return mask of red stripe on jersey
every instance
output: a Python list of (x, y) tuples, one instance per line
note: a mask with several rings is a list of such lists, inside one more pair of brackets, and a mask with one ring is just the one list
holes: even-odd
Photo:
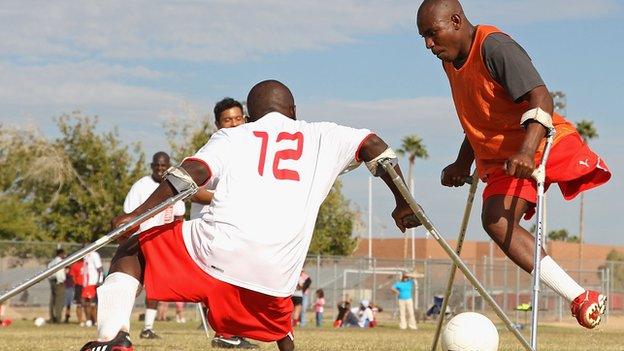
[(355, 159), (357, 162), (361, 162), (361, 160), (359, 157), (360, 150), (365, 142), (371, 137), (376, 135), (376, 134), (371, 132), (371, 133), (366, 136), (360, 143), (356, 151), (355, 155)]
[(210, 179), (212, 176), (212, 172), (210, 167), (204, 160), (197, 158), (192, 157), (188, 157), (182, 160), (184, 161), (181, 162), (190, 161), (195, 161), (201, 163), (208, 172), (208, 176), (206, 180), (203, 184), (199, 185), (199, 187), (202, 187), (207, 184)]

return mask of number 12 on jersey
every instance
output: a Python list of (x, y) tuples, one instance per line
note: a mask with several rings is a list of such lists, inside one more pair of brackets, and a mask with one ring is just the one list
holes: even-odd
[[(273, 158), (272, 170), (275, 178), (281, 180), (290, 180), (299, 181), (300, 179), (299, 173), (295, 170), (287, 169), (279, 169), (279, 162), (282, 160), (297, 160), (302, 156), (304, 137), (300, 131), (293, 134), (286, 132), (279, 132), (275, 141), (277, 143), (284, 140), (296, 141), (297, 145), (296, 149), (283, 149), (276, 151)], [(261, 139), (261, 146), (258, 165), (258, 174), (262, 177), (264, 173), (267, 150), (269, 139), (268, 133), (264, 131), (254, 131), (253, 135)]]

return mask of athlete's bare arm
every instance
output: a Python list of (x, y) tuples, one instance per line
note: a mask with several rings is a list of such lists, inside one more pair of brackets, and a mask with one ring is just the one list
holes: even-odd
[[(413, 215), (413, 212), (388, 174), (386, 172), (381, 178), (392, 192), (395, 198), (396, 207), (392, 213), (392, 215), (398, 228), (403, 232), (405, 232), (406, 228), (416, 227), (421, 225)], [(360, 150), (358, 155), (359, 159), (367, 162), (378, 156), (388, 148), (388, 146), (382, 139), (375, 135), (374, 135), (366, 139)], [(403, 180), (403, 176), (398, 164), (394, 168)]]
[(197, 203), (205, 205), (207, 205), (211, 203), (214, 195), (214, 193), (204, 188), (199, 188), (198, 192), (191, 198), (191, 201)]
[(475, 159), (474, 152), (467, 138), (465, 136), (460, 149), (457, 158), (455, 162), (445, 167), (442, 172), (441, 179), (442, 185), (456, 187), (462, 186), (465, 184), (465, 180), (470, 174), (470, 168)]
[[(117, 217), (112, 220), (113, 227), (117, 227), (129, 221), (139, 215), (156, 206), (177, 193), (168, 181), (162, 181), (158, 187), (150, 196), (146, 201), (129, 214), (125, 214)], [(200, 162), (190, 159), (192, 160), (185, 160), (180, 166), (185, 169), (192, 178), (196, 184), (203, 184), (209, 179), (209, 173), (206, 167)]]
[[(526, 134), (523, 142), (517, 153), (509, 158), (505, 165), (506, 174), (521, 178), (530, 178), (535, 168), (535, 153), (546, 133), (546, 128), (538, 122), (529, 122), (526, 126)], [(533, 89), (522, 97), (522, 101), (528, 101), (529, 105), (529, 109), (540, 108), (552, 116), (553, 112), (553, 101), (546, 87), (542, 85)]]

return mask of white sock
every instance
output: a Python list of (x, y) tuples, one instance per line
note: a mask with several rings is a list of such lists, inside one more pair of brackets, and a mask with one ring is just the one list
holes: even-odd
[(130, 275), (120, 272), (116, 272), (109, 275), (101, 286), (97, 289), (98, 303), (97, 323), (98, 327), (98, 341), (111, 341), (121, 330), (129, 332), (130, 327), (130, 317), (138, 289), (140, 285), (139, 281)]
[(576, 297), (585, 292), (585, 289), (583, 288), (572, 278), (549, 256), (544, 256), (541, 261), (540, 272), (540, 280), (561, 296), (565, 298), (570, 302), (574, 300)]
[(157, 314), (157, 310), (155, 309), (146, 309), (145, 314), (145, 322), (143, 330), (146, 330), (153, 329), (155, 319)]

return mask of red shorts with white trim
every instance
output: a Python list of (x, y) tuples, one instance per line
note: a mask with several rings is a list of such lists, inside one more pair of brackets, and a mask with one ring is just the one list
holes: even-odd
[[(553, 146), (547, 162), (545, 184), (546, 189), (553, 183), (557, 183), (565, 200), (571, 200), (582, 192), (599, 186), (607, 182), (611, 177), (611, 173), (603, 160), (584, 143), (579, 134), (575, 133), (565, 137)], [(518, 197), (528, 201), (531, 205), (525, 215), (525, 219), (530, 219), (534, 213), (534, 209), (537, 198), (537, 187), (534, 179), (521, 179), (507, 175), (503, 169), (498, 169), (488, 175), (485, 180), (487, 184), (483, 193), (483, 201), (494, 195), (501, 195)]]
[(95, 285), (88, 285), (90, 286), (85, 286), (82, 288), (81, 297), (84, 299), (94, 299), (96, 296), (96, 290), (97, 286)]
[(141, 251), (145, 260), (144, 285), (148, 300), (167, 301), (203, 302), (208, 307), (208, 321), (217, 334), (236, 335), (267, 342), (279, 340), (292, 334), (291, 316), (293, 307), (290, 297), (274, 297), (223, 282), (209, 275), (198, 266), (189, 255), (185, 246), (182, 234), (182, 221), (176, 221), (172, 223), (156, 227), (141, 233), (139, 240)]

